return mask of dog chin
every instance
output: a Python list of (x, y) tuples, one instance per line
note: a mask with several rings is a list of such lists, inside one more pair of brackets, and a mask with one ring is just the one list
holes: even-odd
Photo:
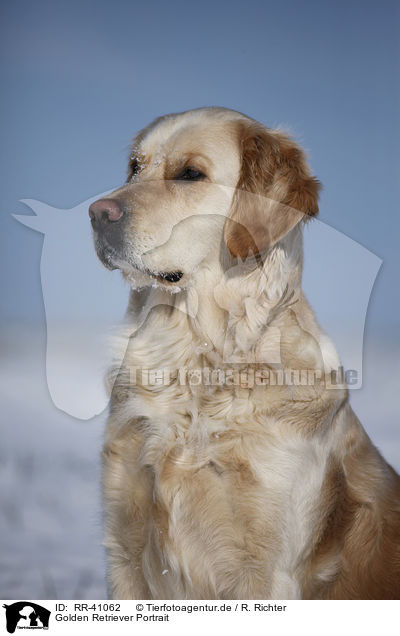
[(154, 282), (154, 278), (149, 274), (135, 267), (125, 264), (123, 265), (119, 265), (118, 268), (121, 272), (123, 277), (129, 284), (132, 289), (140, 289), (151, 286)]
[(144, 271), (134, 266), (120, 263), (116, 266), (121, 272), (124, 279), (128, 282), (132, 289), (140, 290), (146, 287), (150, 287), (163, 289), (173, 294), (182, 291), (182, 285), (178, 284), (183, 276), (183, 273), (178, 271), (170, 272), (162, 272), (160, 273)]
[(109, 270), (112, 271), (119, 268), (114, 262), (114, 255), (112, 250), (101, 244), (96, 242), (95, 246), (97, 255), (102, 264)]
[(125, 280), (134, 288), (144, 287), (152, 284), (152, 277), (135, 264), (133, 264), (115, 251), (114, 249), (105, 243), (98, 241), (97, 240), (95, 245), (97, 255), (102, 264), (109, 270), (112, 271), (117, 269), (120, 270)]
[(128, 282), (132, 289), (142, 289), (146, 287), (155, 287), (162, 288), (172, 293), (176, 293), (182, 290), (182, 286), (177, 284), (184, 276), (183, 272), (176, 268), (171, 271), (154, 272), (140, 266), (139, 264), (130, 262), (130, 260), (122, 258), (111, 248), (104, 244), (96, 243), (96, 250), (99, 259), (106, 268), (111, 271), (116, 269), (120, 270), (124, 279)]

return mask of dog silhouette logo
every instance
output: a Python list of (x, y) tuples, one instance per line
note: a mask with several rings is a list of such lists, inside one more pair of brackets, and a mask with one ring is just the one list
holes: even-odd
[(30, 601), (20, 601), (9, 605), (5, 604), (3, 606), (6, 611), (6, 623), (7, 631), (12, 634), (17, 629), (48, 629), (49, 621), (51, 612), (47, 609), (37, 604)]
[[(21, 224), (44, 234), (40, 271), (47, 326), (46, 368), (47, 384), (51, 398), (56, 407), (77, 419), (88, 420), (107, 409), (109, 397), (104, 387), (104, 371), (117, 361), (110, 355), (110, 339), (125, 312), (128, 291), (118, 271), (111, 272), (101, 267), (93, 247), (92, 232), (87, 213), (90, 203), (107, 193), (102, 193), (70, 209), (55, 208), (43, 202), (31, 199), (21, 200), (35, 215), (19, 214), (13, 215)], [(304, 234), (306, 258), (303, 278), (306, 295), (318, 312), (319, 320), (336, 344), (344, 368), (357, 370), (357, 382), (352, 384), (351, 389), (360, 388), (362, 384), (362, 358), (365, 320), (374, 282), (382, 262), (380, 258), (350, 238), (315, 218)], [(205, 230), (209, 231), (211, 220), (215, 227), (226, 219), (217, 215), (199, 215), (190, 217), (174, 225), (169, 239), (157, 248), (151, 259), (164, 261), (170, 252), (174, 253), (173, 245), (178, 245), (186, 265), (195, 268), (195, 255), (185, 237), (190, 235), (205, 241)], [(234, 283), (236, 270), (234, 266), (219, 283), (229, 284), (229, 279)], [(191, 300), (191, 311), (194, 315), (198, 309), (198, 300), (193, 292)], [(279, 351), (268, 351), (269, 362), (279, 361)], [(226, 352), (228, 362), (240, 362), (227, 347)], [(145, 320), (147, 314), (143, 312), (141, 320)], [(285, 296), (286, 303), (294, 300)]]

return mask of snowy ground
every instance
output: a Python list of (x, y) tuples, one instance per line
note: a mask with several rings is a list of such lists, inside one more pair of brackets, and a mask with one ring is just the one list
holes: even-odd
[(0, 598), (10, 599), (106, 598), (104, 553), (102, 547), (99, 464), (104, 418), (100, 416), (88, 421), (77, 420), (58, 411), (53, 405), (47, 391), (44, 371), (43, 340), (29, 340), (26, 332), (15, 347), (14, 332), (8, 333), (7, 348), (0, 367), (0, 381), (2, 421), (2, 441), (0, 453)]
[[(58, 411), (52, 403), (46, 387), (44, 367), (45, 340), (42, 332), (37, 335), (23, 327), (4, 330), (1, 343), (0, 390), (2, 421), (2, 440), (0, 454), (0, 599), (37, 599), (106, 598), (104, 553), (101, 544), (102, 537), (99, 474), (99, 459), (105, 416), (99, 416), (88, 421), (77, 420)], [(373, 440), (393, 466), (400, 470), (400, 435), (396, 405), (398, 397), (398, 357), (389, 337), (386, 342), (367, 343), (364, 368), (364, 387), (352, 393), (353, 406)]]

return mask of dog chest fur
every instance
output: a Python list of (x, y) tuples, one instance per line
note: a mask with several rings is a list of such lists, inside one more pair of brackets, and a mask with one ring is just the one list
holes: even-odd
[[(195, 598), (197, 589), (203, 590), (204, 598), (298, 598), (302, 564), (310, 549), (327, 461), (334, 444), (332, 434), (309, 438), (267, 408), (269, 387), (257, 388), (193, 385), (188, 382), (189, 372), (182, 383), (174, 369), (200, 369), (210, 362), (201, 350), (201, 343), (190, 328), (187, 316), (177, 309), (158, 305), (129, 343), (122, 368), (114, 384), (117, 405), (113, 407), (108, 429), (105, 460), (112, 459), (114, 483), (109, 478), (105, 488), (108, 507), (120, 508), (120, 515), (133, 507), (136, 513), (131, 523), (141, 523), (144, 532), (137, 545), (138, 555), (132, 548), (132, 540), (125, 523), (123, 535), (118, 537), (118, 545), (125, 545), (125, 557), (131, 568), (139, 568), (153, 598)], [(132, 369), (161, 369), (167, 360), (170, 367), (170, 385), (142, 383), (139, 376), (132, 383)]]

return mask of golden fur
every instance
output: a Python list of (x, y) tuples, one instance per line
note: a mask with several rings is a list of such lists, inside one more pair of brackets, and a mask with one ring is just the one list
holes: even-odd
[[(318, 325), (301, 289), (302, 253), (301, 221), (316, 214), (319, 185), (310, 173), (302, 150), (288, 137), (233, 111), (210, 108), (160, 118), (139, 134), (133, 145), (127, 184), (103, 200), (117, 202), (125, 214), (116, 222), (94, 227), (97, 252), (108, 267), (118, 267), (133, 287), (120, 348), (125, 360), (110, 374), (111, 404), (104, 448), (104, 505), (110, 595), (122, 599), (259, 599), (391, 599), (400, 597), (400, 481), (373, 446), (350, 407), (346, 386), (332, 386), (332, 371), (339, 363), (333, 346)], [(168, 371), (168, 380), (151, 382), (145, 370)], [(218, 369), (226, 371), (224, 383), (211, 382), (207, 374)], [(202, 172), (201, 180), (179, 180), (188, 168)], [(273, 381), (274, 373), (291, 370), (283, 383)], [(179, 283), (165, 278), (164, 273), (180, 271)], [(209, 380), (194, 381), (200, 370)]]

